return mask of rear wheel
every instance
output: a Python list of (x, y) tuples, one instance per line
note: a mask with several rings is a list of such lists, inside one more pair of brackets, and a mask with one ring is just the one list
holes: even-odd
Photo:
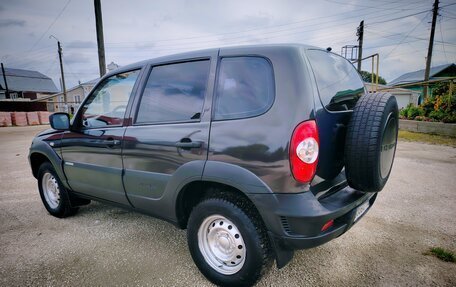
[(200, 270), (209, 280), (218, 285), (225, 286), (250, 286), (256, 283), (272, 264), (271, 248), (265, 229), (258, 215), (252, 206), (241, 200), (231, 200), (227, 198), (209, 198), (198, 204), (193, 210), (189, 219), (187, 232), (189, 249), (195, 263)]
[(362, 96), (357, 103), (355, 107), (347, 129), (345, 149), (345, 163), (347, 179), (350, 186), (356, 189), (368, 192), (376, 192), (382, 190), (388, 179), (392, 168), (396, 149), (398, 129), (398, 107), (395, 97), (387, 93), (374, 93)]
[(54, 167), (48, 162), (44, 162), (40, 167), (38, 171), (38, 185), (41, 199), (45, 207), (50, 214), (57, 217), (61, 218), (73, 215), (78, 211), (78, 207), (73, 207), (71, 206), (68, 192), (62, 184), (55, 171)]

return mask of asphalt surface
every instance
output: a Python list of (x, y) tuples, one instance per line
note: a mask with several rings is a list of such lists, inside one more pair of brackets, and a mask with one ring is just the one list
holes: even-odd
[[(34, 135), (45, 127), (27, 127), (0, 128), (0, 286), (111, 286), (115, 285), (184, 286), (211, 286), (194, 265), (186, 245), (186, 232), (158, 219), (97, 203), (81, 208), (76, 216), (65, 219), (58, 219), (48, 215), (40, 200), (36, 181), (31, 174), (27, 159), (28, 148)], [(280, 271), (274, 267), (258, 284), (258, 286), (456, 286), (456, 264), (444, 262), (430, 255), (423, 255), (430, 247), (439, 246), (456, 252), (456, 148), (406, 142), (399, 142), (392, 174), (389, 181), (368, 214), (345, 235), (320, 247), (297, 252), (292, 262)]]

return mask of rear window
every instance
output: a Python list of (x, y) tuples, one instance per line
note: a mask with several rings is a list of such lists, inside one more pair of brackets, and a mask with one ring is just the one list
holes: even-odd
[(316, 80), (320, 98), (322, 103), (328, 111), (339, 111), (352, 110), (360, 96), (364, 95), (364, 85), (357, 71), (349, 61), (342, 57), (329, 52), (318, 50), (308, 50), (307, 55), (312, 67)]
[(221, 60), (216, 93), (216, 100), (214, 116), (214, 120), (236, 119), (257, 116), (267, 111), (271, 106), (274, 100), (274, 79), (271, 65), (266, 59), (259, 57), (229, 57)]

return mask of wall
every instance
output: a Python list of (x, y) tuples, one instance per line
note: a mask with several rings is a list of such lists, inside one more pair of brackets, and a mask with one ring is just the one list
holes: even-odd
[(437, 122), (425, 122), (410, 120), (399, 120), (399, 127), (401, 130), (405, 130), (413, 132), (417, 132), (424, 133), (441, 135), (446, 136), (456, 137), (456, 124), (443, 123)]
[(45, 102), (41, 102), (19, 101), (1, 101), (0, 104), (0, 111), (47, 111), (47, 103)]

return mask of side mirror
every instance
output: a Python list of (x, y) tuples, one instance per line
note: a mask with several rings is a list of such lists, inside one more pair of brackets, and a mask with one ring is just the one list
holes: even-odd
[(69, 130), (70, 128), (70, 119), (69, 114), (61, 112), (59, 112), (57, 113), (51, 114), (49, 117), (49, 121), (52, 128), (56, 130)]

